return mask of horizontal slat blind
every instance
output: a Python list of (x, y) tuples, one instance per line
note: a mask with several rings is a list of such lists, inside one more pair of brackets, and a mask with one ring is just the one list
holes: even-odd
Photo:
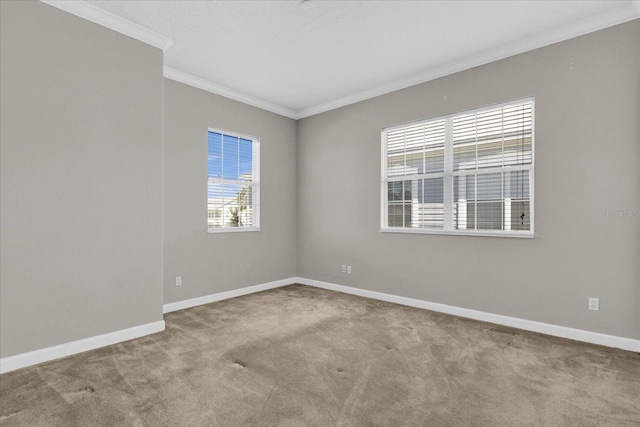
[(445, 120), (434, 120), (420, 123), (403, 128), (392, 130), (387, 133), (387, 163), (388, 177), (398, 179), (388, 183), (388, 209), (389, 227), (413, 228), (418, 227), (442, 227), (443, 221), (442, 178), (438, 178), (427, 180), (414, 178), (410, 180), (404, 180), (408, 176), (414, 177), (431, 173), (443, 173), (444, 169)]
[(209, 230), (232, 228), (259, 228), (259, 140), (211, 130), (208, 133), (208, 212), (207, 221)]
[(383, 130), (383, 158), (382, 228), (474, 232), (496, 232), (530, 233), (532, 229), (532, 197), (530, 186), (533, 170), (533, 100), (526, 100), (442, 117)]
[(389, 177), (404, 176), (444, 171), (444, 159), (445, 125), (444, 120), (436, 120), (389, 131), (387, 135), (387, 169)]

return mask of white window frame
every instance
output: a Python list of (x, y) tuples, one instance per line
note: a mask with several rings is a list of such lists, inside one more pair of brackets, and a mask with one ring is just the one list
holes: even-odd
[[(238, 132), (225, 130), (218, 128), (213, 128), (209, 127), (207, 133), (207, 139), (209, 132), (219, 133), (225, 135), (250, 140), (252, 141), (253, 153), (255, 157), (257, 153), (257, 161), (254, 161), (252, 173), (253, 173), (253, 181), (250, 182), (246, 181), (222, 179), (223, 178), (210, 178), (217, 182), (235, 184), (248, 185), (252, 186), (253, 214), (253, 227), (235, 227), (227, 226), (216, 228), (208, 228), (208, 197), (207, 200), (207, 232), (210, 234), (227, 233), (248, 232), (253, 232), (260, 231), (260, 165), (261, 161), (260, 152), (260, 138), (255, 136), (244, 134)], [(209, 179), (207, 172), (207, 184)]]
[[(444, 115), (427, 119), (386, 127), (381, 130), (381, 201), (380, 232), (446, 235), (527, 238), (534, 238), (535, 208), (534, 198), (535, 191), (535, 99), (533, 96)], [(430, 178), (443, 177), (445, 184), (453, 186), (453, 176), (477, 175), (480, 170), (481, 174), (514, 172), (520, 170), (526, 170), (530, 171), (529, 182), (530, 230), (472, 230), (420, 228), (388, 227), (388, 183), (394, 181), (408, 181), (418, 178), (423, 178), (426, 174)], [(531, 133), (531, 165), (502, 166), (478, 169), (453, 171), (453, 147), (451, 123), (453, 118), (457, 116), (481, 112), (495, 109), (510, 105), (529, 102), (532, 104)], [(399, 176), (389, 179), (387, 175), (387, 143), (386, 136), (388, 131), (445, 119), (445, 147), (444, 172), (415, 175)], [(445, 227), (452, 227), (452, 213), (453, 201), (453, 192), (444, 191)]]

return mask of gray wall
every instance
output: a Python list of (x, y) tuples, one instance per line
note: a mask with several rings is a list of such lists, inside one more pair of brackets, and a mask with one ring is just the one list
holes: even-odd
[[(298, 131), (298, 276), (527, 319), (632, 338), (640, 338), (639, 218), (605, 218), (605, 210), (638, 210), (639, 129), (640, 20), (638, 20), (301, 120)], [(380, 128), (533, 95), (536, 102), (535, 239), (380, 233)], [(587, 311), (587, 297), (600, 297), (601, 312)], [(340, 272), (341, 263), (354, 266), (351, 276)]]
[[(162, 78), (162, 52), (135, 40), (38, 2), (0, 2), (1, 177), (0, 186), (0, 358), (163, 319), (162, 304), (285, 278), (299, 276), (528, 319), (640, 339), (639, 218), (606, 218), (604, 210), (639, 210), (640, 157), (639, 20), (312, 117), (296, 121)], [(536, 238), (528, 239), (379, 233), (380, 128), (531, 95), (536, 96)], [(206, 128), (215, 127), (261, 137), (261, 232), (207, 234), (206, 229)], [(586, 311), (586, 297), (600, 297), (601, 312)], [(352, 275), (340, 274), (341, 263), (353, 265)], [(174, 285), (178, 274), (184, 279), (181, 288)], [(164, 149), (163, 144), (163, 86), (164, 90)]]
[(0, 356), (4, 357), (139, 325), (162, 320), (162, 51), (39, 2), (3, 2), (0, 10), (1, 174)]
[[(296, 121), (170, 80), (165, 80), (165, 97), (164, 206), (164, 302), (169, 303), (295, 276), (296, 256)], [(261, 180), (260, 231), (207, 234), (207, 131), (209, 127), (232, 131), (259, 137), (261, 142)], [(182, 276), (182, 286), (175, 286), (175, 276)]]

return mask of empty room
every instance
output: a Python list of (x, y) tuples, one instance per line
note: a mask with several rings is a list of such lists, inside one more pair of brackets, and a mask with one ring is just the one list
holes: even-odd
[(274, 1), (72, 1), (0, 0), (0, 426), (29, 426), (640, 426), (640, 0), (503, 1), (363, 1), (296, 0)]

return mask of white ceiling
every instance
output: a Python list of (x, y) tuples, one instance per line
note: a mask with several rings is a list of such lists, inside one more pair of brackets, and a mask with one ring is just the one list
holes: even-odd
[(173, 43), (164, 53), (165, 73), (168, 77), (187, 82), (295, 118), (303, 117), (556, 42), (632, 19), (640, 17), (639, 0), (610, 1), (334, 1), (95, 1), (90, 4), (168, 37)]

